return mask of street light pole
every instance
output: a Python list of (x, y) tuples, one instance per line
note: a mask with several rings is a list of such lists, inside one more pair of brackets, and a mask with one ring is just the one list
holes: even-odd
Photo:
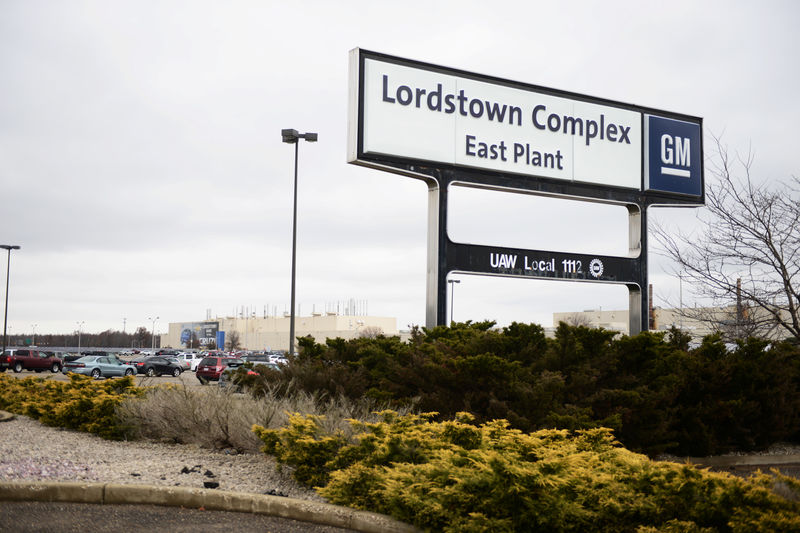
[(8, 251), (7, 268), (6, 293), (5, 296), (4, 324), (3, 335), (3, 349), (0, 354), (4, 353), (7, 347), (7, 321), (8, 301), (10, 270), (10, 256), (11, 250), (18, 250), (22, 247), (18, 245), (0, 245), (0, 249), (4, 249)]
[(80, 351), (81, 341), (81, 335), (82, 325), (85, 323), (82, 321), (78, 321), (80, 322), (76, 322), (78, 326), (78, 348), (77, 353), (78, 351), (78, 356), (80, 356), (81, 350)]
[(453, 320), (453, 314), (454, 292), (454, 284), (459, 284), (461, 280), (449, 279), (448, 282), (450, 284), (451, 298), (450, 312), (451, 324), (452, 326)]
[(292, 235), (291, 287), (291, 299), (289, 345), (290, 347), (289, 354), (294, 356), (295, 336), (295, 295), (296, 265), (296, 242), (297, 208), (298, 170), (299, 146), (299, 139), (302, 138), (309, 142), (316, 142), (318, 139), (318, 133), (308, 133), (300, 134), (297, 130), (291, 129), (282, 129), (282, 141), (291, 144), (295, 144), (294, 177), (293, 212)]
[(148, 317), (148, 320), (152, 321), (151, 338), (151, 349), (154, 353), (155, 343), (155, 324), (156, 320), (161, 319), (158, 316), (154, 318)]
[(36, 328), (38, 324), (33, 324), (32, 327), (33, 331), (32, 338), (32, 345), (35, 346), (36, 346), (35, 338), (36, 332)]

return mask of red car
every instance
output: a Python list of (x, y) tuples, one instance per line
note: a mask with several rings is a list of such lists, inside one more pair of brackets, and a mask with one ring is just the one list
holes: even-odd
[(63, 365), (62, 359), (55, 357), (52, 352), (41, 351), (36, 349), (8, 349), (0, 357), (0, 373), (9, 368), (18, 373), (24, 370), (34, 370), (38, 372), (45, 370), (49, 370), (54, 373), (60, 372)]
[(197, 365), (196, 375), (201, 384), (205, 384), (209, 381), (219, 381), (220, 376), (225, 369), (230, 368), (236, 368), (240, 366), (245, 362), (242, 359), (222, 356), (207, 356)]

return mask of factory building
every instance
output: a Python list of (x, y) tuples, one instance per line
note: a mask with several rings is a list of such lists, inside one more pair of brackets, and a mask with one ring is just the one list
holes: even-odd
[[(596, 309), (592, 310), (553, 313), (553, 326), (556, 327), (561, 321), (573, 325), (581, 325), (594, 328), (601, 327), (608, 330), (617, 331), (627, 335), (629, 331), (629, 310), (610, 310)], [(665, 331), (674, 326), (684, 331), (696, 339), (700, 338), (713, 332), (708, 323), (699, 321), (688, 317), (682, 316), (678, 309), (651, 308), (650, 313), (650, 331)]]
[[(169, 323), (169, 332), (161, 336), (161, 347), (185, 348), (190, 343), (204, 347), (214, 345), (220, 348), (226, 346), (232, 336), (237, 336), (240, 349), (257, 350), (289, 350), (290, 316), (286, 314), (282, 316), (254, 317), (219, 317), (202, 321)], [(318, 342), (324, 342), (329, 338), (339, 338), (350, 339), (374, 334), (398, 335), (397, 318), (385, 317), (344, 315), (333, 312), (327, 312), (295, 317), (295, 337), (311, 336)]]

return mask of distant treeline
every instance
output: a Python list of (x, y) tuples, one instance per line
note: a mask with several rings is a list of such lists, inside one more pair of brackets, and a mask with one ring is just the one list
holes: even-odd
[[(153, 342), (153, 337), (150, 331), (143, 327), (139, 327), (135, 332), (131, 333), (114, 330), (108, 330), (98, 333), (91, 333), (81, 332), (80, 337), (80, 343), (81, 349), (88, 348), (109, 348), (113, 347), (150, 348)], [(78, 332), (67, 334), (36, 334), (34, 339), (33, 334), (17, 334), (8, 336), (7, 346), (23, 346), (32, 343), (40, 347), (77, 347), (79, 342)], [(158, 335), (155, 339), (155, 347), (160, 347)]]

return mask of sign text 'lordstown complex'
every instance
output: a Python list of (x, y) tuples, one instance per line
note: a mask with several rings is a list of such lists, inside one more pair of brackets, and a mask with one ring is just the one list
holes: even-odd
[(633, 106), (565, 93), (360, 51), (360, 61), (358, 139), (351, 137), (351, 162), (367, 156), (383, 156), (489, 170), (506, 173), (632, 189), (657, 191), (679, 197), (685, 202), (702, 196), (701, 119), (654, 112)]

